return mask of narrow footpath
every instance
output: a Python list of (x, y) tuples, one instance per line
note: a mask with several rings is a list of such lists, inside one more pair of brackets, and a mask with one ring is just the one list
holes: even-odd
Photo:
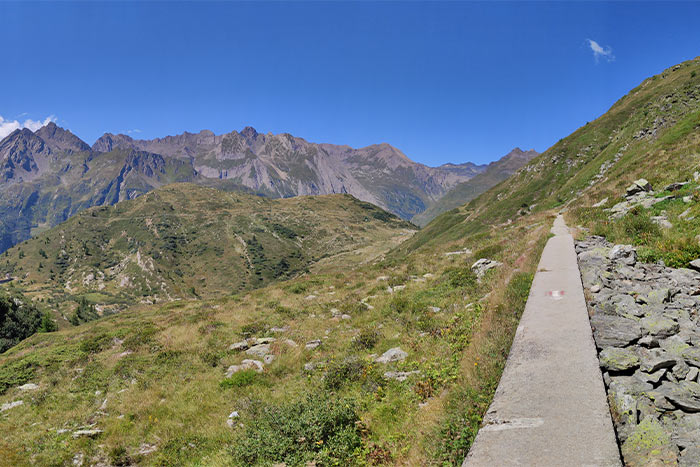
[(506, 366), (493, 401), (484, 419), (484, 424), (462, 466), (621, 466), (620, 458), (586, 307), (573, 239), (562, 217), (558, 216), (551, 231), (554, 235), (545, 246), (523, 315), (515, 336)]

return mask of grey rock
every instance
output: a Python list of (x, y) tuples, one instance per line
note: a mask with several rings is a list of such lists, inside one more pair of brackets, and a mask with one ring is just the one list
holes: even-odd
[(596, 345), (600, 348), (612, 346), (617, 347), (623, 347), (637, 340), (641, 337), (641, 327), (639, 323), (631, 319), (621, 317), (602, 314), (595, 314), (591, 319), (591, 323), (594, 329), (594, 334)]
[(3, 412), (22, 405), (25, 403), (21, 400), (17, 400), (11, 402), (5, 403), (0, 406), (0, 412)]
[(403, 360), (409, 355), (399, 347), (395, 347), (388, 350), (375, 360), (375, 362), (384, 364), (392, 362)]
[(502, 263), (497, 261), (485, 258), (481, 258), (471, 265), (471, 270), (476, 274), (478, 278), (482, 278), (488, 270), (498, 267), (502, 265)]
[(628, 197), (634, 195), (643, 191), (648, 192), (652, 192), (652, 186), (647, 180), (642, 178), (635, 181), (626, 189), (626, 194)]
[(689, 264), (693, 270), (700, 271), (700, 259), (696, 259), (692, 261)]
[(314, 340), (310, 341), (305, 344), (305, 348), (308, 350), (312, 350), (320, 346), (322, 342), (321, 341), (321, 340), (316, 339), (318, 340)]
[(688, 372), (688, 373), (685, 378), (686, 381), (698, 381), (698, 376), (700, 372), (697, 367), (691, 367)]
[(264, 337), (260, 338), (253, 338), (249, 339), (249, 343), (252, 345), (267, 344), (269, 344), (276, 341), (276, 338), (270, 337)]
[(680, 189), (684, 186), (688, 184), (688, 182), (675, 182), (668, 185), (664, 188), (664, 191), (676, 191)]
[(244, 340), (230, 345), (228, 350), (239, 351), (247, 350), (250, 346), (247, 341)]
[(633, 266), (636, 262), (637, 258), (636, 251), (632, 245), (616, 245), (609, 251), (608, 257), (611, 261), (618, 262), (629, 266)]
[(646, 303), (652, 305), (658, 305), (670, 302), (671, 297), (671, 293), (670, 289), (666, 288), (659, 288), (651, 291), (647, 294), (646, 299)]
[[(698, 445), (689, 447), (682, 452), (679, 459), (678, 467), (696, 467), (700, 466), (700, 444)], [(700, 442), (700, 438), (696, 441)]]
[(696, 382), (681, 381), (677, 383), (668, 382), (662, 383), (662, 384), (658, 390), (674, 405), (687, 412), (700, 412), (700, 384)]
[(689, 366), (682, 360), (680, 360), (672, 367), (671, 371), (674, 377), (678, 380), (685, 379), (688, 374), (690, 370)]
[(631, 350), (623, 348), (611, 347), (607, 347), (601, 351), (599, 356), (600, 360), (600, 366), (606, 370), (616, 372), (629, 370), (638, 367), (640, 363), (639, 357)]
[(661, 315), (660, 315), (646, 317), (641, 319), (642, 332), (659, 338), (669, 337), (679, 332), (680, 328), (677, 322)]
[(653, 373), (663, 368), (671, 368), (676, 364), (676, 360), (673, 355), (667, 353), (660, 349), (654, 349), (648, 350), (639, 348), (641, 349), (638, 350), (641, 362), (640, 369), (645, 372), (649, 373)]
[(662, 368), (653, 373), (649, 373), (640, 371), (635, 372), (634, 376), (639, 379), (648, 383), (657, 384), (663, 377), (666, 373), (666, 369)]
[(406, 380), (410, 376), (416, 374), (420, 374), (420, 371), (416, 370), (412, 371), (389, 371), (384, 373), (384, 377), (388, 379), (393, 379), (402, 382)]
[(591, 294), (592, 293), (597, 294), (601, 289), (601, 285), (599, 284), (594, 284), (594, 285), (590, 287)]
[(254, 370), (259, 373), (263, 371), (264, 367), (263, 362), (257, 360), (247, 359), (242, 361), (241, 365), (232, 365), (227, 369), (226, 374), (226, 378), (230, 378), (234, 373), (245, 370)]
[(260, 358), (264, 357), (271, 353), (270, 344), (258, 344), (251, 347), (245, 351), (246, 354)]
[(85, 429), (81, 430), (78, 430), (74, 432), (73, 431), (72, 437), (77, 439), (83, 437), (94, 438), (98, 436), (103, 433), (103, 430), (97, 429)]
[(271, 363), (275, 360), (275, 356), (271, 354), (270, 354), (263, 356), (263, 361), (266, 365)]
[(19, 386), (17, 389), (21, 391), (35, 390), (39, 388), (40, 387), (36, 384), (32, 383), (26, 383), (26, 384)]
[(700, 367), (700, 348), (696, 347), (686, 348), (682, 353), (682, 356), (687, 364), (696, 367)]
[(652, 216), (651, 219), (652, 222), (665, 229), (669, 229), (673, 228), (673, 224), (670, 222), (666, 216)]
[(636, 466), (637, 465), (673, 465), (677, 463), (678, 450), (672, 442), (669, 435), (661, 424), (653, 416), (648, 416), (638, 424), (630, 435), (622, 445), (621, 450), (626, 465)]

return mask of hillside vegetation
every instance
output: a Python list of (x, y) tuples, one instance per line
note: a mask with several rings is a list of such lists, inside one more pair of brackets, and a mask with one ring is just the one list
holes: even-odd
[(391, 214), (347, 195), (333, 195), (273, 200), (252, 195), (225, 192), (188, 184), (174, 184), (111, 207), (96, 207), (80, 213), (66, 222), (7, 251), (0, 256), (0, 274), (15, 277), (10, 285), (26, 294), (31, 299), (59, 312), (59, 325), (74, 317), (75, 312), (87, 314), (76, 321), (86, 321), (91, 313), (85, 307), (96, 306), (98, 314), (117, 311), (135, 303), (151, 303), (183, 298), (209, 298), (261, 287), (273, 281), (286, 279), (307, 271), (310, 265), (319, 261), (332, 262), (333, 257), (350, 252), (343, 261), (349, 265), (372, 257), (372, 249), (387, 243), (389, 247), (414, 230), (413, 226)]
[[(638, 208), (617, 219), (605, 209), (622, 200), (627, 186), (642, 174), (663, 194), (663, 183), (690, 179), (699, 162), (700, 58), (675, 66), (644, 82), (619, 101), (606, 114), (576, 131), (530, 162), (513, 177), (467, 204), (442, 214), (398, 247), (366, 264), (328, 263), (326, 268), (257, 289), (208, 300), (192, 298), (166, 304), (144, 305), (73, 328), (32, 336), (0, 356), (0, 402), (7, 404), (0, 417), (6, 435), (0, 441), (0, 453), (9, 463), (50, 465), (74, 462), (153, 465), (292, 465), (461, 465), (497, 386), (555, 211), (566, 210), (571, 224), (621, 237), (638, 235), (649, 249), (649, 258), (690, 255), (694, 244), (686, 241), (697, 228), (691, 218), (687, 227), (653, 232), (648, 223), (629, 220), (650, 213)], [(696, 181), (676, 191), (692, 199), (667, 199), (666, 215), (678, 223), (681, 202), (695, 213), (697, 186)], [(471, 266), (482, 257), (503, 263), (483, 274)]]

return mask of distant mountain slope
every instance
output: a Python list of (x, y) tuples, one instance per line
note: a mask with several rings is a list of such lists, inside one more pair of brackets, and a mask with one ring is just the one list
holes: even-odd
[(467, 204), (437, 217), (425, 228), (399, 248), (395, 254), (442, 243), (466, 236), (485, 225), (508, 225), (516, 219), (532, 213), (559, 207), (578, 208), (589, 199), (620, 198), (633, 180), (643, 176), (655, 186), (693, 178), (693, 173), (700, 170), (700, 57), (675, 66), (647, 79), (620, 99), (602, 116), (580, 128), (531, 161), (505, 183), (498, 185)]
[(130, 201), (121, 202), (112, 207), (97, 207), (84, 211), (60, 225), (8, 250), (0, 259), (0, 274), (15, 277), (14, 286), (25, 291), (29, 297), (46, 299), (70, 309), (81, 297), (104, 307), (168, 300), (180, 297), (208, 297), (224, 295), (259, 287), (275, 280), (288, 278), (304, 271), (315, 261), (350, 250), (359, 250), (368, 244), (414, 231), (412, 225), (368, 203), (362, 202), (349, 195), (334, 195), (273, 200), (243, 193), (230, 193), (184, 183), (167, 186)]
[(165, 184), (176, 182), (189, 182), (217, 188), (261, 194), (272, 198), (322, 194), (347, 193), (388, 210), (405, 219), (410, 219), (445, 194), (450, 188), (481, 173), (487, 167), (468, 163), (430, 167), (411, 161), (399, 150), (387, 144), (379, 144), (357, 149), (329, 144), (315, 144), (288, 134), (260, 134), (251, 127), (219, 136), (207, 130), (150, 140), (137, 140), (125, 135), (105, 134), (91, 147), (70, 132), (51, 123), (34, 133), (27, 129), (17, 130), (0, 141), (0, 252), (23, 240), (64, 220), (89, 206), (113, 204), (121, 200), (132, 199)]
[(466, 203), (511, 176), (524, 165), (539, 154), (534, 150), (523, 151), (519, 148), (515, 148), (502, 158), (489, 164), (484, 172), (465, 182), (459, 183), (433, 204), (424, 211), (414, 216), (412, 222), (420, 226), (424, 226), (441, 213), (448, 211)]

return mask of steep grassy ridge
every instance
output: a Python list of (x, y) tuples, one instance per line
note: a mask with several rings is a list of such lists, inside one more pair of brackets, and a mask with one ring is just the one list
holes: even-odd
[[(224, 192), (188, 184), (174, 184), (112, 207), (96, 207), (83, 212), (64, 223), (5, 252), (0, 258), (0, 273), (7, 273), (16, 278), (11, 285), (69, 317), (76, 304), (85, 299), (102, 311), (113, 311), (138, 302), (155, 302), (177, 298), (219, 296), (260, 287), (272, 281), (286, 279), (305, 271), (312, 263), (349, 251), (361, 251), (371, 245), (390, 243), (415, 230), (413, 226), (370, 204), (361, 202), (348, 195), (334, 195), (273, 200), (251, 195)], [(361, 255), (350, 255), (344, 262), (362, 261)]]
[(700, 57), (667, 69), (658, 75), (647, 79), (613, 105), (607, 113), (577, 130), (534, 159), (515, 175), (466, 205), (440, 215), (417, 235), (401, 247), (402, 254), (425, 245), (436, 244), (476, 232), (484, 225), (503, 225), (533, 213), (566, 206), (585, 206), (588, 200), (623, 196), (625, 187), (642, 175), (658, 186), (665, 182), (687, 179), (700, 165), (700, 149), (698, 145), (698, 120), (700, 113)]

